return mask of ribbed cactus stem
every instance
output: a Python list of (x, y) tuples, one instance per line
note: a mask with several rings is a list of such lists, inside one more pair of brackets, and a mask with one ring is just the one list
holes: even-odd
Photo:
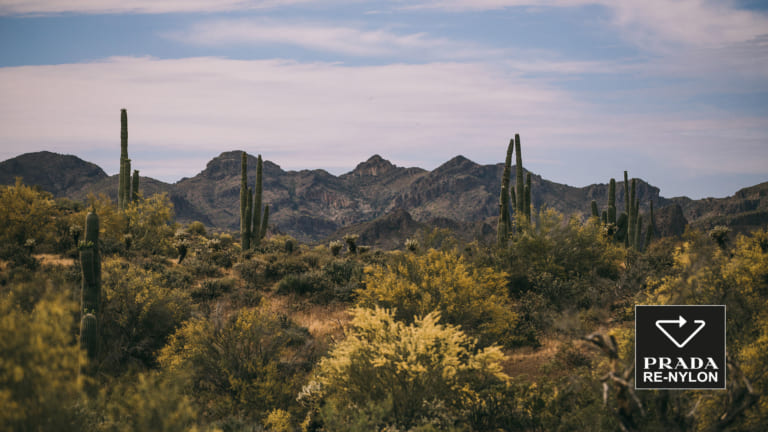
[(252, 229), (251, 229), (253, 240), (253, 246), (259, 246), (262, 237), (261, 235), (261, 221), (262, 217), (261, 213), (262, 203), (263, 175), (263, 163), (261, 155), (258, 155), (257, 160), (256, 181), (253, 199), (253, 203)]
[(531, 174), (529, 171), (526, 176), (525, 193), (525, 199), (524, 203), (525, 209), (525, 213), (527, 221), (531, 222), (531, 213), (532, 211), (531, 202), (532, 204), (531, 195), (532, 184), (531, 179)]
[(625, 242), (627, 237), (628, 214), (622, 212), (619, 216), (616, 223), (616, 232), (614, 237), (617, 242)]
[(92, 360), (97, 356), (99, 344), (98, 331), (98, 319), (93, 313), (87, 313), (81, 317), (80, 334), (80, 348), (86, 350), (88, 358)]
[(269, 205), (265, 205), (264, 212), (264, 214), (261, 221), (261, 226), (259, 236), (262, 240), (265, 236), (267, 231), (268, 226), (269, 214)]
[(649, 213), (649, 221), (644, 244), (644, 247), (647, 248), (650, 244), (655, 233), (655, 221), (654, 214), (653, 203), (651, 200), (649, 203), (650, 210)]
[(139, 172), (138, 170), (134, 170), (132, 180), (132, 194), (131, 192), (133, 202), (137, 202), (139, 198), (139, 183), (140, 181), (139, 176)]
[(126, 161), (128, 158), (128, 152), (127, 148), (128, 142), (127, 117), (127, 113), (126, 109), (121, 109), (121, 131), (120, 136), (121, 142), (120, 165), (120, 171), (118, 175), (118, 209), (123, 210), (126, 205), (127, 195), (124, 191), (130, 186), (126, 181), (127, 178), (126, 173), (127, 168)]
[(624, 199), (625, 211), (628, 215), (630, 211), (631, 204), (629, 200), (629, 190), (628, 171), (624, 170)]
[(505, 245), (510, 232), (511, 222), (509, 207), (510, 201), (509, 185), (510, 179), (512, 153), (514, 149), (514, 139), (511, 139), (508, 146), (502, 178), (500, 191), (499, 206), (499, 214), (497, 230), (497, 239), (499, 246)]
[(607, 210), (603, 210), (601, 214), (601, 221), (603, 225), (607, 225), (608, 223), (608, 214)]
[(615, 201), (616, 203), (616, 184), (615, 179), (611, 178), (609, 183), (608, 202), (608, 223), (617, 224), (616, 216), (617, 216)]
[(251, 226), (253, 211), (253, 198), (252, 189), (248, 187), (247, 192), (247, 204), (246, 209), (245, 232), (243, 236), (243, 249), (250, 249), (251, 245), (252, 237), (252, 224)]
[(642, 215), (638, 215), (636, 219), (636, 226), (634, 231), (635, 235), (634, 240), (634, 246), (636, 250), (641, 251), (643, 246), (641, 242), (642, 240), (642, 234), (641, 236), (642, 230), (643, 220)]
[(520, 138), (519, 134), (515, 134), (515, 138), (516, 172), (516, 187), (517, 205), (516, 212), (519, 217), (526, 214), (525, 207), (525, 193), (524, 184), (523, 169)]
[(637, 225), (636, 197), (636, 179), (632, 178), (631, 183), (629, 201), (628, 224), (628, 235), (625, 243), (627, 246), (634, 245), (635, 241), (635, 236)]
[(597, 203), (596, 200), (592, 200), (591, 203), (591, 216), (594, 218), (599, 218), (600, 216)]
[(98, 352), (98, 317), (100, 306), (101, 272), (101, 267), (99, 251), (99, 217), (93, 212), (89, 212), (86, 217), (85, 230), (85, 244), (80, 253), (80, 258), (82, 275), (81, 298), (81, 333), (80, 338), (81, 346), (87, 350), (89, 358), (94, 359)]
[(240, 197), (240, 210), (241, 222), (240, 226), (241, 240), (243, 250), (247, 249), (249, 245), (249, 239), (246, 234), (247, 230), (246, 220), (247, 222), (247, 213), (249, 197), (249, 193), (247, 183), (247, 156), (246, 152), (242, 152), (241, 161), (241, 174)]

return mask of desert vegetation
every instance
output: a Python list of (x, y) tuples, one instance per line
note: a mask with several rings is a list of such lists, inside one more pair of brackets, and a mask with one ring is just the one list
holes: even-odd
[[(198, 222), (182, 225), (175, 222), (168, 195), (143, 196), (138, 190), (138, 174), (131, 179), (126, 144), (122, 145), (119, 202), (93, 194), (85, 204), (58, 198), (22, 183), (0, 187), (0, 402), (0, 430), (27, 431), (191, 431), (343, 431), (652, 430), (677, 431), (762, 430), (768, 421), (768, 230), (735, 236), (722, 227), (708, 232), (690, 230), (680, 237), (655, 236), (653, 210), (640, 215), (633, 182), (625, 176), (627, 207), (618, 213), (614, 179), (603, 207), (594, 201), (587, 219), (532, 206), (530, 174), (524, 175), (518, 135), (509, 144), (502, 181), (496, 242), (460, 240), (444, 230), (426, 231), (407, 240), (398, 250), (373, 250), (353, 235), (320, 244), (303, 244), (288, 235), (268, 234), (269, 207), (262, 197), (261, 158), (254, 187), (249, 187), (243, 162), (240, 232), (225, 232)], [(728, 388), (722, 391), (635, 391), (632, 384), (634, 308), (635, 304), (727, 304)], [(515, 185), (511, 184), (511, 155), (517, 154)], [(127, 140), (125, 111), (121, 135)]]

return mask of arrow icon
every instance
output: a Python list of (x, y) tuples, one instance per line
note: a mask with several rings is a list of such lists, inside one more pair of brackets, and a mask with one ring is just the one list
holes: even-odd
[(684, 342), (680, 343), (671, 335), (667, 331), (661, 324), (677, 324), (678, 328), (682, 328), (688, 321), (679, 314), (678, 319), (672, 320), (657, 320), (655, 323), (656, 327), (670, 339), (678, 348), (682, 348), (697, 334), (703, 329), (706, 324), (704, 320), (694, 320), (694, 323), (700, 326), (691, 334), (687, 338)]

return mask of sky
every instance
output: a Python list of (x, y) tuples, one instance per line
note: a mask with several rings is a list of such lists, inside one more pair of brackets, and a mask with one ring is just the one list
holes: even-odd
[(245, 150), (291, 170), (322, 168), (334, 174), (343, 174), (376, 153), (398, 165), (433, 169), (459, 154), (481, 164), (502, 163), (510, 137), (520, 133), (525, 167), (549, 180), (578, 187), (623, 178), (623, 170), (660, 188), (662, 196), (721, 197), (768, 179), (768, 2), (755, 0), (388, 0), (0, 0), (0, 160), (40, 150), (76, 155), (114, 174), (119, 171), (120, 108), (127, 108), (131, 165), (145, 175), (171, 183), (198, 174), (209, 160), (227, 150)]

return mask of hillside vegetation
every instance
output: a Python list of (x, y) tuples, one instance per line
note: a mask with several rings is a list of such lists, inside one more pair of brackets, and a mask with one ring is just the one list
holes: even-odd
[[(314, 248), (287, 236), (267, 235), (243, 249), (240, 233), (214, 232), (201, 223), (175, 224), (172, 203), (166, 194), (127, 200), (122, 211), (106, 196), (91, 196), (85, 206), (18, 183), (0, 187), (0, 407), (0, 430), (27, 431), (236, 431), (317, 431), (678, 430), (763, 430), (768, 418), (768, 231), (736, 235), (722, 228), (706, 232), (690, 230), (680, 237), (649, 240), (640, 246), (617, 240), (614, 226), (595, 217), (584, 220), (544, 209), (521, 215), (510, 209), (509, 233), (493, 244), (458, 239), (443, 229), (423, 228), (393, 252), (369, 248), (354, 235)], [(727, 391), (634, 391), (629, 371), (633, 362), (633, 308), (635, 304), (727, 304), (728, 386)], [(98, 218), (97, 241), (92, 243), (86, 220), (90, 212)], [(93, 308), (83, 307), (93, 284), (101, 288)], [(86, 314), (98, 322), (96, 333), (88, 333)]]

